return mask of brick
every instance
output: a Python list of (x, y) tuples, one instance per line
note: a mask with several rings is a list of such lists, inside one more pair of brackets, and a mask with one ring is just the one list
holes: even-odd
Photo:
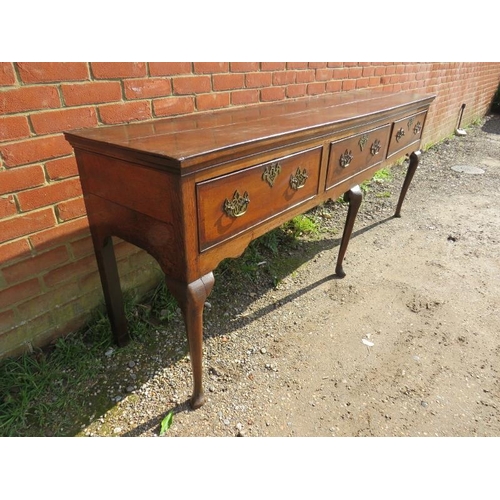
[(357, 78), (356, 81), (356, 88), (363, 88), (368, 87), (369, 83), (369, 78)]
[(326, 92), (338, 92), (342, 90), (342, 81), (340, 80), (332, 80), (327, 82), (326, 83)]
[(196, 97), (196, 105), (198, 110), (201, 111), (219, 108), (225, 107), (229, 106), (230, 102), (230, 93), (211, 93), (209, 94), (203, 94)]
[(13, 113), (52, 108), (58, 108), (61, 104), (58, 92), (55, 86), (29, 86), (9, 89), (0, 93), (0, 115)]
[(310, 95), (316, 95), (321, 94), (325, 92), (326, 87), (325, 83), (321, 82), (317, 82), (315, 83), (309, 83), (307, 86), (307, 94)]
[(192, 62), (150, 62), (149, 65), (150, 76), (169, 76), (190, 73), (192, 72)]
[(336, 79), (343, 79), (348, 77), (349, 71), (347, 68), (343, 68), (341, 69), (335, 69), (333, 73), (333, 78)]
[(175, 97), (173, 96), (168, 98), (162, 99), (157, 99), (153, 101), (153, 108), (155, 116), (171, 116), (175, 115), (191, 113), (195, 110), (195, 101), (193, 97)]
[(371, 77), (373, 76), (375, 72), (375, 68), (371, 66), (367, 67), (363, 67), (362, 70), (362, 76), (365, 77)]
[(41, 295), (35, 298), (22, 303), (17, 308), (21, 317), (30, 320), (57, 308), (59, 310), (61, 306), (70, 302), (78, 298), (82, 293), (79, 289), (77, 283), (70, 283), (45, 292)]
[(211, 78), (208, 76), (182, 76), (178, 77), (173, 77), (173, 87), (174, 93), (183, 95), (184, 94), (205, 93), (211, 91)]
[(94, 250), (92, 238), (89, 236), (87, 236), (70, 244), (71, 251), (74, 258), (77, 260), (89, 255), (94, 254)]
[(269, 88), (265, 88), (260, 91), (260, 97), (261, 101), (265, 102), (281, 100), (285, 99), (285, 87), (271, 87)]
[(45, 164), (45, 170), (50, 180), (58, 180), (78, 175), (78, 169), (75, 157), (74, 156), (70, 156), (48, 161)]
[(315, 78), (316, 76), (316, 80), (320, 81), (324, 81), (331, 80), (333, 77), (333, 69), (329, 69), (325, 68), (323, 69), (318, 69), (317, 68)]
[(284, 85), (290, 85), (296, 83), (296, 79), (297, 71), (278, 71), (273, 73), (273, 78), (272, 83), (277, 86)]
[(59, 203), (56, 207), (56, 211), (58, 218), (59, 222), (64, 222), (81, 216), (86, 215), (86, 209), (83, 197), (82, 197), (66, 201)]
[(286, 87), (286, 91), (287, 97), (291, 98), (302, 97), (300, 96), (305, 96), (307, 92), (307, 85), (305, 84), (297, 84), (293, 85), (289, 85)]
[(20, 215), (10, 219), (0, 220), (0, 243), (15, 239), (27, 235), (34, 233), (41, 230), (46, 229), (55, 225), (55, 219), (53, 210), (50, 208), (47, 209), (29, 213), (25, 215)]
[(284, 62), (262, 62), (260, 65), (260, 69), (263, 71), (282, 71), (286, 69), (286, 63)]
[(107, 104), (99, 106), (99, 114), (103, 123), (108, 124), (126, 123), (134, 121), (140, 121), (152, 118), (150, 102), (146, 101), (132, 101), (130, 102), (125, 102), (114, 104)]
[(87, 128), (97, 126), (97, 116), (94, 107), (80, 107), (78, 108), (68, 108), (59, 110), (42, 112), (32, 114), (30, 118), (33, 126), (34, 131), (38, 134), (47, 134), (66, 131), (79, 128)]
[(45, 249), (51, 248), (82, 238), (82, 236), (89, 234), (89, 227), (87, 217), (82, 217), (68, 222), (58, 224), (53, 227), (40, 231), (35, 234), (30, 235), (29, 239), (32, 246), (36, 251), (41, 251)]
[(259, 63), (257, 62), (233, 62), (231, 63), (230, 64), (230, 71), (234, 72), (238, 72), (255, 71), (259, 70)]
[(17, 210), (14, 198), (11, 194), (10, 196), (0, 197), (0, 219), (9, 217), (16, 214)]
[(172, 89), (170, 79), (164, 78), (147, 78), (143, 79), (137, 79), (125, 80), (124, 85), (125, 95), (127, 99), (140, 99), (164, 96), (170, 95)]
[(41, 165), (34, 165), (26, 167), (20, 167), (15, 169), (0, 171), (0, 195), (8, 193), (16, 192), (31, 188), (37, 187), (45, 183), (45, 178)]
[(356, 67), (354, 68), (349, 68), (348, 75), (348, 77), (349, 79), (353, 79), (358, 78), (362, 76), (362, 68)]
[(259, 91), (256, 89), (252, 89), (250, 90), (246, 90), (236, 91), (231, 93), (231, 100), (233, 105), (245, 105), (257, 103), (259, 102)]
[(13, 63), (9, 62), (0, 62), (0, 85), (6, 85), (4, 86), (12, 85), (16, 85), (16, 79), (13, 66)]
[(10, 309), (0, 313), (0, 333), (8, 330), (12, 328), (15, 324), (15, 317), (14, 313), (12, 309)]
[(89, 78), (89, 73), (87, 63), (83, 62), (24, 62), (20, 63), (16, 63), (21, 80), (25, 83), (55, 82), (77, 80), (84, 80)]
[(264, 73), (257, 72), (255, 73), (249, 73), (245, 75), (246, 86), (250, 88), (256, 88), (268, 86), (272, 85), (272, 73), (268, 72)]
[(342, 68), (344, 63), (342, 62), (328, 62), (327, 65), (328, 68)]
[(68, 261), (69, 257), (66, 247), (62, 246), (41, 254), (33, 256), (3, 269), (3, 274), (6, 280), (9, 285), (17, 283), (46, 272), (51, 269), (61, 265)]
[(227, 74), (213, 75), (213, 87), (214, 91), (228, 90), (237, 89), (243, 88), (244, 84), (244, 74), (240, 73), (231, 73)]
[(43, 280), (47, 287), (51, 288), (69, 280), (77, 281), (81, 276), (89, 274), (93, 272), (97, 269), (97, 263), (93, 254), (89, 256), (74, 262), (71, 262), (48, 272), (43, 278)]
[(297, 71), (296, 76), (296, 83), (309, 83), (314, 81), (315, 79), (315, 71), (313, 70), (306, 70), (304, 71)]
[(70, 155), (73, 151), (71, 145), (65, 140), (62, 134), (38, 138), (33, 138), (0, 146), (0, 152), (3, 157), (5, 167), (13, 167), (36, 162), (61, 156)]
[(43, 345), (36, 342), (34, 332), (47, 332), (54, 328), (54, 322), (49, 312), (34, 319), (23, 321), (10, 331), (3, 335), (0, 335), (0, 353), (12, 356), (16, 356), (28, 352), (29, 349), (35, 346), (41, 347)]
[(356, 80), (343, 80), (342, 83), (342, 90), (345, 91), (351, 90), (355, 89), (356, 85)]
[(31, 252), (29, 244), (27, 239), (22, 239), (4, 244), (0, 244), (0, 266), (8, 262), (16, 260), (28, 256)]
[(23, 212), (32, 210), (66, 200), (77, 197), (82, 195), (81, 185), (79, 178), (73, 178), (54, 182), (44, 186), (21, 192), (17, 196), (20, 208)]
[(228, 72), (229, 68), (229, 63), (225, 62), (193, 62), (194, 69), (194, 73), (200, 74), (211, 73), (209, 74), (216, 73), (224, 73)]
[(312, 68), (316, 69), (321, 68), (325, 68), (327, 67), (327, 63), (325, 62), (309, 62), (308, 65), (309, 68)]
[(147, 75), (146, 70), (146, 63), (142, 62), (93, 62), (91, 65), (93, 76), (97, 79), (114, 79), (123, 78), (144, 77)]
[(27, 117), (23, 116), (7, 116), (5, 117), (0, 117), (0, 141), (10, 141), (24, 138), (29, 137), (30, 133)]
[(121, 100), (122, 96), (121, 84), (117, 81), (98, 81), (96, 82), (89, 82), (73, 84), (62, 84), (61, 88), (64, 101), (67, 106), (75, 106), (89, 104), (96, 104), (117, 101)]
[(0, 292), (0, 309), (4, 309), (18, 302), (34, 297), (40, 293), (40, 284), (38, 278), (34, 278), (30, 280), (8, 288)]
[(288, 62), (287, 65), (287, 69), (307, 69), (308, 67), (308, 63), (306, 62)]

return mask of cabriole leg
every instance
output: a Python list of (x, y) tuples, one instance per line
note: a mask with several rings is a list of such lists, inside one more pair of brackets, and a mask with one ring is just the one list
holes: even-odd
[(202, 379), (203, 334), (203, 310), (205, 302), (213, 287), (214, 283), (214, 278), (213, 273), (210, 273), (189, 284), (173, 280), (166, 276), (166, 283), (168, 288), (177, 301), (182, 312), (184, 319), (188, 341), (193, 375), (193, 393), (191, 399), (191, 406), (194, 410), (200, 407), (205, 403), (205, 397), (203, 392)]
[(340, 247), (335, 271), (337, 276), (341, 278), (345, 277), (345, 272), (343, 271), (342, 264), (352, 232), (356, 216), (358, 212), (362, 199), (362, 193), (360, 187), (357, 185), (344, 194), (344, 199), (349, 202), (348, 212)]
[(401, 208), (407, 192), (419, 163), (421, 153), (420, 151), (416, 151), (410, 154), (410, 160), (407, 172), (401, 191), (399, 199), (396, 210), (394, 216), (396, 217), (400, 217)]

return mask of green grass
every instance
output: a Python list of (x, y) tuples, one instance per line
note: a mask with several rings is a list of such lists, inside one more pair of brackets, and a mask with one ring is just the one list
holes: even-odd
[[(99, 381), (106, 377), (107, 369), (105, 351), (114, 344), (109, 321), (102, 307), (96, 310), (88, 324), (78, 332), (58, 339), (50, 347), (0, 362), (0, 436), (58, 436), (75, 435), (82, 425), (88, 424), (88, 397), (91, 390), (99, 385)], [(126, 297), (126, 312), (129, 330), (133, 343), (144, 341), (154, 325), (158, 327), (158, 320), (167, 321), (175, 314), (176, 303), (163, 282), (139, 304), (134, 304), (130, 297)]]

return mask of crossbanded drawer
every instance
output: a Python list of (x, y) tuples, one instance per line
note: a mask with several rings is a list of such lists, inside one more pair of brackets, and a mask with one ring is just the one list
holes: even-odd
[(331, 143), (327, 177), (327, 183), (326, 188), (328, 189), (385, 160), (388, 146), (391, 124), (384, 126), (345, 138)]
[(409, 146), (420, 141), (426, 114), (426, 112), (422, 112), (404, 118), (395, 122), (393, 128), (388, 153), (388, 158)]
[(199, 244), (201, 252), (303, 202), (317, 195), (319, 186), (319, 176), (322, 150), (321, 146), (285, 156), (226, 175), (198, 183), (196, 186)]

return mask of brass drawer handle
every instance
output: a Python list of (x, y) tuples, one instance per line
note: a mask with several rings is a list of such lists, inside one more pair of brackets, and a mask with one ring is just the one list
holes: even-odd
[(236, 218), (241, 216), (245, 214), (249, 205), (250, 201), (249, 197), (248, 192), (244, 192), (243, 196), (236, 190), (233, 196), (232, 201), (226, 198), (224, 204), (223, 208), (225, 213), (230, 217)]
[(274, 162), (266, 167), (265, 170), (262, 175), (262, 179), (268, 183), (270, 187), (273, 187), (273, 185), (277, 177), (281, 172), (281, 166), (278, 162)]
[(305, 167), (301, 172), (300, 167), (298, 167), (296, 173), (291, 175), (290, 180), (290, 185), (292, 189), (297, 190), (303, 188), (308, 177)]
[(417, 135), (419, 134), (422, 128), (420, 121), (418, 121), (413, 130), (414, 134)]
[(381, 141), (377, 139), (376, 139), (372, 145), (371, 146), (370, 151), (373, 156), (379, 153), (381, 149)]
[(400, 128), (396, 135), (396, 141), (398, 142), (405, 136), (405, 132), (403, 128)]
[(340, 157), (339, 161), (340, 165), (342, 168), (346, 168), (350, 164), (353, 159), (353, 155), (351, 150), (346, 150)]

